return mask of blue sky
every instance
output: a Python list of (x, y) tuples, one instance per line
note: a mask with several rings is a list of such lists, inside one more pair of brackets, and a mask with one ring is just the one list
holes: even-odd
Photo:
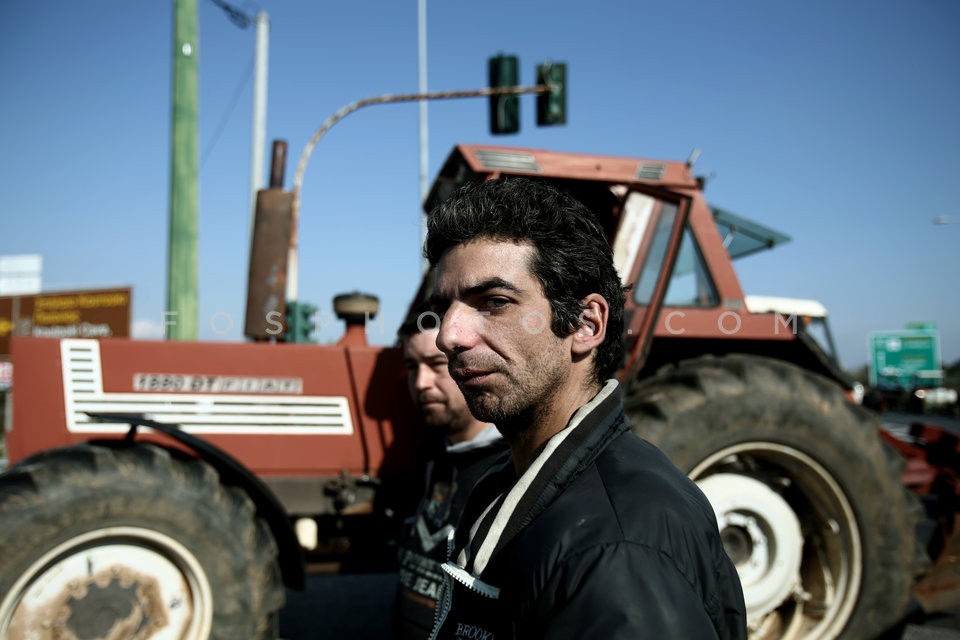
[[(431, 179), (454, 144), (492, 142), (565, 151), (682, 160), (699, 147), (698, 173), (710, 176), (706, 197), (713, 203), (787, 233), (793, 242), (737, 263), (746, 293), (816, 298), (828, 307), (843, 366), (852, 368), (867, 361), (867, 333), (925, 320), (939, 326), (944, 361), (960, 359), (960, 204), (960, 4), (953, 0), (867, 0), (787, 2), (714, 0), (555, 2), (428, 0), (428, 74), (430, 90), (478, 88), (486, 84), (486, 59), (500, 51), (520, 56), (522, 82), (531, 83), (536, 63), (552, 58), (569, 64), (569, 125), (537, 129), (533, 98), (523, 98), (520, 135), (491, 138), (484, 99), (436, 102), (429, 105), (429, 162)], [(165, 303), (173, 1), (96, 0), (92, 2), (7, 0), (0, 33), (0, 255), (40, 253), (45, 290), (132, 285), (135, 331), (140, 336), (159, 336)], [(358, 289), (381, 297), (382, 323), (369, 331), (373, 343), (388, 344), (420, 279), (418, 107), (411, 104), (370, 107), (336, 125), (314, 151), (303, 182), (300, 234), (300, 296), (329, 314), (334, 294)], [(338, 108), (359, 98), (417, 90), (417, 0), (364, 0), (336, 3), (305, 0), (235, 0), (247, 12), (265, 11), (271, 20), (267, 144), (276, 137), (289, 141), (288, 188), (302, 148), (319, 125)], [(254, 30), (239, 28), (210, 0), (199, 0), (200, 338), (239, 341), (246, 293)], [(341, 329), (334, 322), (319, 333), (322, 340), (335, 340)], [(221, 323), (226, 313), (237, 320), (229, 332)], [(949, 216), (951, 224), (933, 225), (938, 216)]]

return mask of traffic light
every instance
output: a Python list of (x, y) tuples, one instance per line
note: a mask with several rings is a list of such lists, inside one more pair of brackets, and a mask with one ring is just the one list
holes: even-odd
[(561, 125), (566, 123), (566, 64), (548, 62), (537, 66), (537, 84), (550, 85), (551, 91), (537, 95), (537, 126)]
[[(518, 95), (492, 95), (489, 99), (490, 125), (491, 134), (508, 134), (517, 133), (520, 128), (520, 104)], [(517, 56), (506, 56), (501, 54), (488, 60), (489, 84), (490, 88), (511, 87), (519, 85), (519, 65)]]
[(286, 305), (286, 331), (284, 335), (285, 341), (289, 343), (315, 343), (310, 334), (314, 331), (313, 314), (317, 311), (317, 307), (305, 302), (293, 301), (288, 301)]

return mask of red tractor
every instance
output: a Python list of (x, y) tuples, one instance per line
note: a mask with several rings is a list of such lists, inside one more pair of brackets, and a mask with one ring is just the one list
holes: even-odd
[[(0, 478), (0, 636), (18, 638), (59, 631), (48, 637), (273, 638), (284, 586), (302, 586), (304, 548), (362, 559), (383, 551), (376, 534), (389, 528), (392, 483), (410, 464), (418, 435), (398, 349), (367, 345), (361, 321), (374, 310), (367, 296), (341, 298), (348, 328), (339, 344), (212, 343), (16, 338), (13, 342), (13, 420), (6, 438), (12, 467)], [(916, 535), (922, 505), (900, 481), (905, 459), (878, 436), (878, 417), (851, 401), (852, 386), (833, 358), (823, 308), (811, 302), (745, 297), (731, 259), (772, 242), (764, 229), (709, 205), (689, 163), (464, 145), (454, 148), (431, 189), (428, 209), (466, 182), (516, 174), (544, 180), (570, 192), (594, 211), (609, 236), (622, 278), (631, 285), (626, 314), (627, 356), (620, 373), (635, 431), (660, 447), (702, 487), (714, 506), (727, 550), (741, 572), (752, 638), (874, 638), (899, 623), (913, 604), (916, 580), (926, 557)], [(430, 293), (429, 273), (412, 298), (411, 307)], [(931, 474), (942, 478), (943, 466), (928, 465)]]

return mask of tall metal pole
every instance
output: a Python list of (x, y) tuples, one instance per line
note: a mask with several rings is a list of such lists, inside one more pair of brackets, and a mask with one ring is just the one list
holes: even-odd
[(197, 95), (198, 57), (197, 0), (174, 0), (174, 31), (173, 54), (170, 200), (168, 250), (166, 334), (168, 339), (197, 340), (198, 314), (198, 251), (197, 238), (198, 216), (198, 156), (197, 133), (198, 99)]
[[(422, 99), (419, 103), (419, 184), (420, 206), (420, 254), (426, 238), (426, 213), (422, 210), (427, 198), (428, 182), (428, 128), (427, 101)], [(427, 93), (427, 48), (426, 25), (426, 0), (418, 0), (418, 91), (422, 94)], [(427, 259), (423, 257), (421, 267), (424, 273), (428, 270), (429, 266)]]
[(264, 165), (264, 153), (266, 142), (266, 120), (269, 32), (269, 19), (267, 13), (260, 11), (255, 18), (255, 53), (252, 128), (250, 190), (250, 224), (249, 231), (251, 240), (253, 235), (257, 193), (263, 187)]

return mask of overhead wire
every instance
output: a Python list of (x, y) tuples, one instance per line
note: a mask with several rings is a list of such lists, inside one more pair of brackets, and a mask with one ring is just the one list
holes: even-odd
[(206, 147), (201, 157), (200, 166), (201, 169), (212, 152), (224, 130), (250, 79), (253, 73), (254, 65), (254, 59), (251, 57), (243, 75), (234, 92), (230, 102), (227, 107), (216, 128), (212, 138)]
[[(212, 138), (201, 155), (200, 168), (203, 167), (219, 140), (233, 111), (241, 96), (252, 74), (254, 67), (254, 60), (252, 57), (228, 105), (215, 130)], [(223, 10), (231, 21), (241, 29), (247, 29), (254, 21), (250, 14), (231, 5), (224, 0), (210, 0), (217, 6)]]

